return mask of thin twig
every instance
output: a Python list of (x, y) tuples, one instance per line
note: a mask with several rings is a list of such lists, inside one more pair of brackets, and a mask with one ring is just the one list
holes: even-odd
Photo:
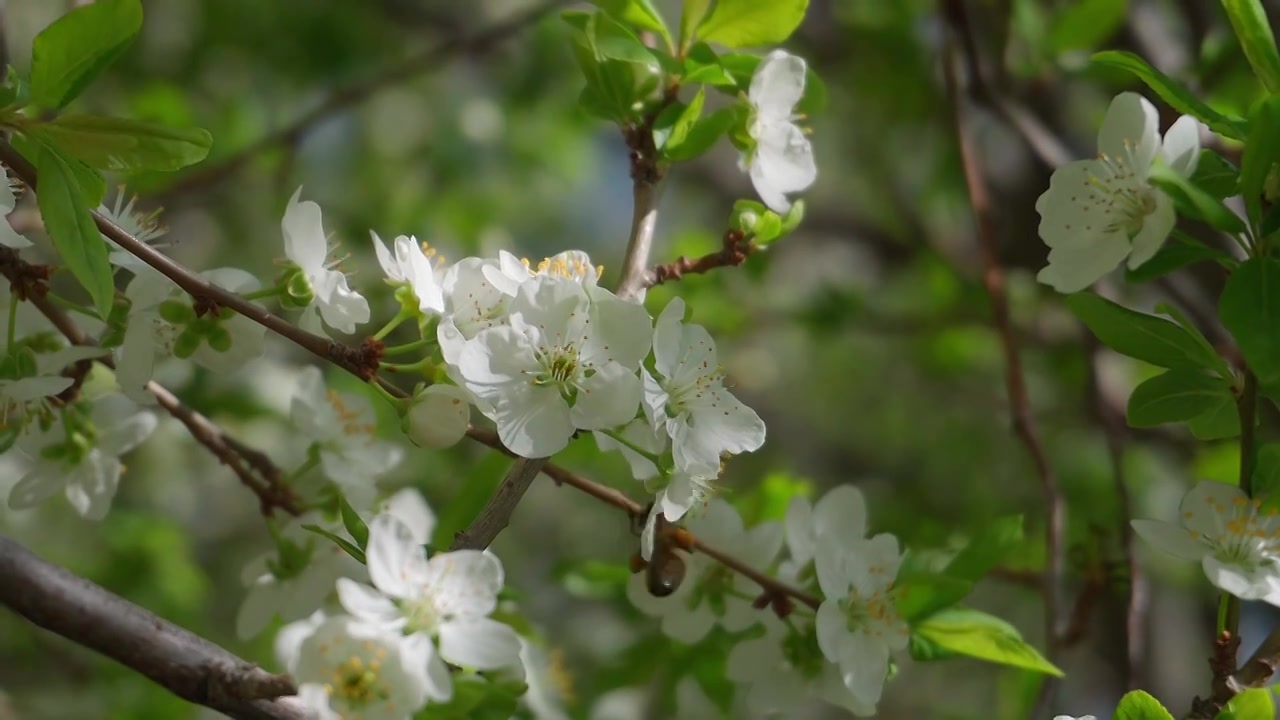
[[(1045, 635), (1048, 654), (1051, 660), (1059, 646), (1059, 609), (1064, 569), (1064, 545), (1065, 515), (1063, 498), (1041, 442), (1026, 387), (1018, 344), (1012, 327), (1005, 287), (1005, 275), (998, 258), (998, 245), (991, 201), (960, 93), (960, 71), (956, 65), (957, 43), (970, 34), (962, 0), (948, 0), (943, 7), (953, 30), (943, 51), (945, 82), (971, 206), (976, 221), (984, 267), (983, 282), (991, 303), (995, 327), (1001, 339), (1005, 362), (1006, 381), (1014, 432), (1025, 448), (1033, 463), (1047, 508), (1045, 531), (1046, 556), (1043, 593)], [(1054, 682), (1047, 679), (1042, 688), (1039, 715), (1043, 715), (1052, 698)], [(978, 75), (979, 67), (972, 65), (966, 69), (971, 77)], [(976, 62), (976, 56), (969, 55), (970, 63)]]
[(655, 266), (646, 272), (647, 288), (671, 281), (676, 281), (689, 274), (703, 274), (722, 267), (732, 267), (740, 265), (758, 248), (747, 235), (738, 230), (728, 230), (722, 237), (722, 248), (718, 251), (705, 255), (693, 260), (681, 256), (674, 261)]
[(1119, 536), (1128, 580), (1125, 607), (1126, 688), (1135, 689), (1142, 685), (1142, 673), (1145, 666), (1147, 591), (1146, 580), (1137, 557), (1135, 536), (1131, 524), (1131, 501), (1127, 486), (1124, 465), (1124, 447), (1126, 440), (1126, 428), (1123, 419), (1106, 399), (1099, 377), (1099, 362), (1101, 345), (1091, 333), (1084, 332), (1087, 356), (1087, 382), (1094, 413), (1103, 431), (1111, 464), (1113, 484), (1117, 500), (1117, 532)]
[(0, 536), (0, 602), (36, 625), (96, 651), (144, 675), (185, 700), (211, 708), (238, 720), (305, 720), (308, 712), (294, 699), (278, 699), (298, 693), (291, 677), (269, 673), (216, 645), (141, 608), (91, 582), (43, 560), (10, 539)]
[(363, 78), (337, 89), (315, 108), (228, 157), (203, 164), (200, 168), (181, 177), (165, 193), (185, 191), (215, 183), (243, 166), (258, 155), (280, 145), (294, 146), (313, 128), (325, 120), (365, 101), (384, 90), (440, 68), (445, 61), (459, 54), (482, 52), (508, 38), (561, 6), (568, 4), (568, 0), (552, 0), (538, 5), (481, 31), (471, 34), (452, 34), (442, 42), (417, 54), (371, 78)]

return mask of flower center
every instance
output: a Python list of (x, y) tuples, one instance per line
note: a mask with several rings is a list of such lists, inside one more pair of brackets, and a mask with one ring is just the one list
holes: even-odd
[(598, 277), (604, 273), (604, 265), (593, 266), (577, 257), (558, 257), (556, 258), (545, 258), (539, 262), (536, 268), (531, 267), (531, 261), (527, 258), (521, 258), (520, 262), (529, 272), (531, 276), (542, 275), (549, 275), (574, 280), (580, 282), (594, 275)]
[(879, 590), (864, 597), (855, 587), (839, 605), (845, 617), (847, 629), (851, 632), (863, 632), (876, 637), (882, 637), (897, 622), (898, 616), (889, 596), (884, 590)]
[(404, 630), (406, 634), (423, 633), (433, 636), (441, 618), (440, 614), (437, 610), (435, 605), (428, 597), (402, 603), (401, 609), (406, 620), (406, 624)]
[(719, 365), (712, 370), (704, 363), (699, 374), (692, 379), (682, 383), (670, 381), (664, 384), (664, 389), (668, 395), (668, 401), (666, 411), (669, 417), (678, 417), (688, 412), (693, 406), (701, 404), (708, 396), (713, 399), (723, 380), (724, 375)]
[(1113, 232), (1123, 232), (1130, 240), (1141, 231), (1145, 219), (1156, 210), (1156, 191), (1135, 170), (1133, 153), (1134, 145), (1127, 138), (1124, 142), (1125, 150), (1124, 155), (1112, 156), (1106, 153), (1100, 153), (1089, 179), (1092, 204), (1099, 205), (1113, 218), (1106, 228)]
[(333, 668), (330, 680), (324, 687), (332, 700), (337, 699), (349, 707), (358, 708), (380, 701), (386, 701), (390, 696), (389, 686), (379, 677), (379, 670), (386, 653), (385, 649), (374, 646), (370, 643), (368, 648), (373, 656), (367, 663), (361, 656), (353, 655)]
[(1236, 498), (1231, 508), (1209, 501), (1216, 516), (1223, 519), (1217, 535), (1193, 534), (1214, 547), (1216, 556), (1224, 562), (1255, 570), (1266, 564), (1280, 564), (1280, 516), (1275, 508), (1270, 508), (1265, 515), (1260, 515), (1261, 503), (1259, 499), (1247, 500), (1242, 497)]
[(581, 362), (579, 349), (572, 345), (559, 346), (543, 347), (535, 350), (540, 366), (540, 370), (532, 372), (532, 383), (536, 386), (556, 386), (568, 400), (576, 393), (578, 383), (588, 368)]

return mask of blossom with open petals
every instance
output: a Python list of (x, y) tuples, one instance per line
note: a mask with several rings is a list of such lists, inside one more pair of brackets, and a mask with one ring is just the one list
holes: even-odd
[[(282, 220), (285, 255), (301, 272), (300, 278), (305, 280), (309, 293), (303, 292), (311, 300), (303, 317), (303, 325), (314, 329), (314, 317), (316, 313), (330, 326), (343, 333), (353, 333), (357, 325), (369, 322), (371, 309), (366, 299), (349, 287), (346, 275), (332, 268), (328, 260), (328, 240), (323, 230), (321, 210), (318, 204), (312, 201), (300, 201), (301, 186), (290, 199)], [(290, 291), (298, 290), (291, 286)]]
[(752, 182), (762, 200), (774, 211), (785, 214), (790, 208), (791, 202), (786, 195), (806, 190), (816, 180), (817, 172), (812, 147), (804, 130), (795, 123), (794, 107), (803, 97), (807, 70), (805, 60), (781, 50), (774, 50), (759, 64), (751, 82), (748, 98), (754, 114), (747, 131), (755, 142), (755, 148), (745, 160)]

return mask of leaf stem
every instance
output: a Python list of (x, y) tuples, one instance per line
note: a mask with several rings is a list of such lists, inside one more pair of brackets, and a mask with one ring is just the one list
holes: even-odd
[(396, 315), (381, 329), (373, 336), (373, 339), (380, 341), (393, 331), (400, 325), (413, 316), (413, 313), (402, 305)]

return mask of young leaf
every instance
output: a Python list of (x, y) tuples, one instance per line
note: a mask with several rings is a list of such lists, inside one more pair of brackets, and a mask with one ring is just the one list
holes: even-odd
[[(661, 131), (664, 136), (660, 148), (664, 148), (669, 152), (679, 148), (687, 140), (692, 129), (700, 118), (705, 100), (705, 88), (699, 88), (698, 92), (688, 105), (682, 108), (678, 115), (672, 119), (671, 125)], [(655, 123), (655, 145), (657, 145), (660, 130)]]
[(712, 4), (712, 0), (684, 0), (683, 4), (679, 31), (680, 35), (680, 48), (685, 49), (697, 40), (696, 30), (706, 16), (708, 10)]
[(1269, 688), (1252, 688), (1237, 695), (1229, 702), (1227, 708), (1217, 716), (1217, 720), (1274, 720), (1276, 716), (1275, 701), (1272, 692)]
[(967, 608), (954, 608), (938, 612), (914, 628), (914, 633), (946, 650), (991, 662), (1062, 677), (1062, 672), (1022, 639), (1016, 628), (1003, 620), (982, 612)]
[(1189, 421), (1214, 409), (1225, 399), (1233, 401), (1228, 381), (1195, 371), (1187, 370), (1171, 370), (1145, 381), (1135, 389), (1129, 399), (1127, 413), (1129, 425), (1136, 428), (1145, 428), (1167, 423)]
[(1152, 258), (1134, 270), (1126, 270), (1125, 277), (1128, 282), (1137, 283), (1149, 281), (1163, 276), (1178, 269), (1203, 261), (1214, 261), (1228, 266), (1235, 261), (1226, 253), (1198, 242), (1185, 240), (1176, 236), (1165, 244)]
[(369, 532), (367, 525), (356, 510), (351, 506), (344, 496), (339, 496), (341, 518), (345, 528), (361, 550), (366, 550), (368, 542)]
[(1214, 110), (1199, 100), (1186, 89), (1132, 53), (1120, 51), (1103, 51), (1093, 55), (1091, 61), (1097, 64), (1127, 71), (1134, 75), (1172, 107), (1182, 113), (1198, 118), (1221, 136), (1243, 141), (1248, 133), (1244, 119), (1225, 115)]
[(1214, 370), (1222, 361), (1186, 330), (1174, 323), (1157, 317), (1133, 311), (1093, 294), (1085, 292), (1066, 297), (1068, 306), (1102, 343), (1120, 353), (1164, 368)]
[(1263, 86), (1272, 94), (1280, 93), (1280, 55), (1277, 51), (1276, 42), (1271, 30), (1266, 13), (1260, 0), (1221, 0), (1225, 10), (1246, 57)]
[(1235, 339), (1248, 365), (1264, 385), (1280, 380), (1280, 260), (1268, 257), (1256, 257), (1243, 262), (1229, 277), (1219, 301), (1219, 318)]
[(697, 36), (708, 42), (715, 42), (731, 48), (738, 48), (777, 44), (787, 39), (802, 22), (809, 0), (718, 0), (709, 14), (697, 28)]
[(212, 144), (212, 138), (207, 131), (197, 128), (176, 128), (148, 122), (82, 114), (68, 114), (38, 128), (41, 134), (65, 153), (101, 170), (126, 173), (145, 171), (170, 172), (199, 162), (206, 157)]
[(1240, 186), (1240, 170), (1230, 162), (1214, 151), (1204, 148), (1199, 154), (1196, 169), (1191, 179), (1192, 183), (1214, 197), (1221, 199), (1238, 195)]
[(973, 582), (944, 575), (926, 575), (915, 577), (900, 577), (896, 583), (897, 591), (895, 606), (901, 617), (909, 623), (925, 618), (947, 607), (952, 606), (967, 596), (972, 589)]
[(1172, 169), (1162, 165), (1157, 165), (1151, 169), (1149, 181), (1167, 193), (1181, 213), (1192, 218), (1201, 220), (1222, 231), (1238, 235), (1246, 232), (1246, 225), (1239, 216), (1224, 205), (1221, 200), (1206, 192)]
[(66, 160), (50, 147), (41, 144), (36, 161), (39, 184), (36, 192), (38, 205), (51, 241), (68, 268), (89, 294), (102, 318), (108, 317), (113, 303), (114, 291), (113, 271), (109, 263), (106, 243), (98, 231), (78, 182), (75, 172)]
[(1280, 158), (1280, 97), (1270, 96), (1259, 102), (1250, 115), (1248, 140), (1244, 147), (1240, 177), (1240, 191), (1244, 198), (1249, 218), (1255, 222), (1262, 221), (1261, 203), (1265, 182), (1272, 167)]
[(328, 539), (338, 545), (342, 550), (362, 564), (367, 564), (365, 553), (349, 541), (317, 525), (312, 524), (302, 525), (303, 529)]
[(720, 86), (734, 86), (738, 82), (721, 64), (719, 56), (705, 43), (699, 43), (690, 48), (681, 71), (683, 76), (682, 81), (686, 84), (702, 83)]
[(141, 28), (143, 16), (140, 0), (101, 0), (76, 8), (52, 23), (34, 38), (31, 71), (31, 98), (34, 103), (49, 109), (59, 110), (80, 94), (96, 75), (118, 58), (130, 44)]
[(1128, 693), (1122, 697), (1114, 716), (1114, 720), (1174, 720), (1172, 715), (1155, 698), (1143, 691), (1137, 690)]
[(659, 12), (650, 0), (590, 0), (596, 5), (614, 17), (640, 29), (656, 32), (663, 38), (669, 49), (672, 45), (672, 38)]
[(1234, 437), (1240, 434), (1240, 419), (1237, 406), (1233, 397), (1219, 398), (1213, 408), (1188, 422), (1188, 426), (1194, 436), (1201, 441), (1209, 441), (1220, 440)]

